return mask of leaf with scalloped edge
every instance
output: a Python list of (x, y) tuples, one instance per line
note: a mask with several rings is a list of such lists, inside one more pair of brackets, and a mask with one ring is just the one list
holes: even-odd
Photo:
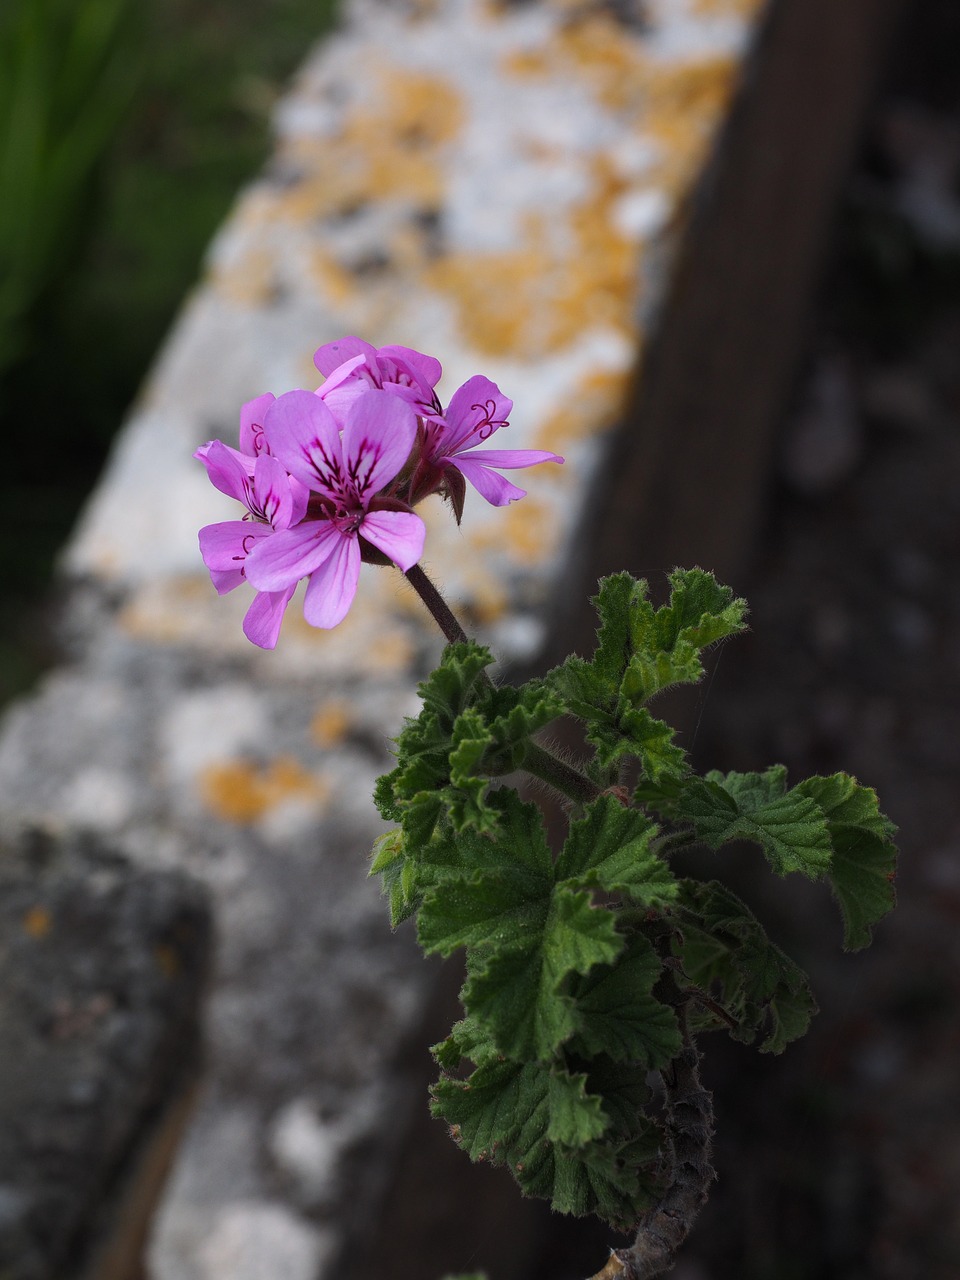
[(569, 833), (556, 862), (555, 873), (557, 880), (577, 887), (588, 886), (629, 895), (635, 902), (654, 907), (663, 906), (674, 900), (677, 893), (676, 881), (668, 866), (649, 845), (658, 832), (658, 827), (641, 811), (626, 807), (612, 795), (602, 795), (586, 807), (583, 817), (572, 822)]
[(682, 1040), (676, 1014), (652, 994), (652, 989), (661, 976), (663, 966), (652, 945), (639, 934), (629, 938), (626, 949), (613, 965), (598, 966), (572, 984), (572, 993), (580, 1028), (568, 1045), (570, 1052), (588, 1059), (604, 1054), (615, 1061), (640, 1063), (649, 1068), (664, 1068), (682, 1049)]
[(805, 1032), (816, 1009), (805, 973), (769, 939), (759, 921), (737, 895), (718, 882), (681, 881), (681, 897), (676, 912), (678, 927), (673, 946), (687, 979), (717, 1001), (737, 1026), (732, 1029), (705, 1004), (694, 1024), (702, 1028), (725, 1027), (735, 1039), (751, 1044), (760, 1036), (760, 1052), (781, 1053), (785, 1045)]
[(733, 840), (748, 840), (760, 845), (775, 872), (780, 875), (799, 872), (811, 878), (822, 876), (830, 866), (833, 850), (824, 813), (815, 801), (796, 789), (786, 791), (786, 768), (778, 764), (762, 773), (708, 772), (703, 779), (690, 779), (671, 808), (674, 817), (692, 823), (696, 836), (714, 850)]
[(591, 906), (589, 894), (557, 886), (545, 903), (546, 910), (532, 908), (523, 923), (523, 938), (515, 915), (506, 922), (498, 950), (470, 965), (470, 975), (461, 995), (466, 1011), (488, 1031), (501, 1053), (517, 1062), (534, 1058), (545, 1061), (577, 1030), (579, 1023), (573, 1002), (565, 990), (565, 979), (572, 974), (587, 974), (595, 965), (613, 962), (625, 943), (617, 932), (612, 912)]
[(896, 898), (894, 884), (897, 850), (892, 838), (897, 828), (880, 812), (875, 790), (859, 785), (850, 775), (838, 773), (831, 776), (808, 778), (794, 787), (794, 792), (810, 797), (824, 812), (834, 852), (827, 876), (840, 907), (844, 925), (844, 947), (856, 951), (870, 944), (873, 926), (893, 908)]
[(584, 1215), (595, 1213), (621, 1228), (633, 1223), (644, 1202), (640, 1163), (656, 1159), (656, 1143), (650, 1139), (653, 1126), (636, 1109), (630, 1113), (630, 1128), (625, 1134), (612, 1129), (601, 1097), (589, 1091), (587, 1074), (569, 1072), (558, 1064), (496, 1062), (479, 1066), (466, 1081), (444, 1077), (432, 1088), (432, 1111), (449, 1123), (455, 1140), (475, 1159), (508, 1166), (525, 1193), (550, 1200), (556, 1211)]

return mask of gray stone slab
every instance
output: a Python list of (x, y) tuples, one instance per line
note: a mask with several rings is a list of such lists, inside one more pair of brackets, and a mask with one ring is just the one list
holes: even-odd
[[(132, 1261), (123, 1241), (145, 1229), (160, 1182), (150, 1180), (144, 1157), (150, 1148), (154, 1165), (163, 1133), (181, 1124), (181, 1101), (194, 1087), (199, 1068), (201, 995), (209, 966), (211, 923), (207, 897), (198, 884), (177, 872), (150, 872), (135, 868), (91, 838), (61, 840), (35, 834), (16, 852), (4, 851), (0, 864), (0, 1273), (7, 1280), (108, 1280), (105, 1258)], [(127, 1197), (139, 1183), (139, 1205)], [(125, 1199), (125, 1213), (118, 1220), (117, 1205)]]

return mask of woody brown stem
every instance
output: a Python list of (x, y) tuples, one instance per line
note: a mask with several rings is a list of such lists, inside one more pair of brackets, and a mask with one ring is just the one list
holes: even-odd
[(670, 1187), (656, 1206), (641, 1217), (635, 1242), (629, 1249), (614, 1250), (608, 1268), (614, 1261), (622, 1266), (621, 1272), (604, 1269), (600, 1276), (619, 1275), (624, 1280), (650, 1280), (673, 1268), (678, 1251), (691, 1231), (694, 1221), (707, 1199), (709, 1186), (716, 1176), (711, 1161), (713, 1122), (712, 1096), (701, 1085), (698, 1072), (700, 1056), (694, 1044), (688, 1039), (682, 1051), (663, 1075), (665, 1094), (665, 1124), (672, 1175)]

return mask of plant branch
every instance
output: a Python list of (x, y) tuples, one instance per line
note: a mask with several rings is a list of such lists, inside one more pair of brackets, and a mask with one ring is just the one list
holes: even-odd
[(699, 1075), (700, 1053), (686, 1035), (684, 1047), (669, 1069), (662, 1074), (665, 1092), (665, 1124), (671, 1168), (671, 1184), (659, 1203), (640, 1218), (636, 1240), (629, 1249), (616, 1250), (612, 1256), (622, 1265), (622, 1280), (651, 1280), (674, 1266), (675, 1255), (686, 1239), (700, 1210), (707, 1199), (709, 1186), (716, 1176), (711, 1161), (713, 1126), (712, 1095), (701, 1086)]
[(406, 577), (433, 617), (448, 643), (467, 643), (468, 636), (437, 588), (420, 565), (416, 564), (404, 573)]

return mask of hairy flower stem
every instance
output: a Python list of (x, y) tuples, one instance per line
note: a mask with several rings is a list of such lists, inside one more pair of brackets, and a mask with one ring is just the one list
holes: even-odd
[[(683, 1049), (663, 1076), (665, 1092), (665, 1122), (671, 1171), (670, 1186), (657, 1205), (640, 1218), (636, 1240), (630, 1248), (614, 1251), (610, 1261), (622, 1264), (622, 1280), (651, 1280), (672, 1268), (677, 1252), (686, 1239), (700, 1210), (708, 1198), (707, 1189), (716, 1176), (710, 1159), (713, 1124), (712, 1096), (701, 1085), (698, 1071), (700, 1056), (694, 1044), (688, 1038)], [(601, 1275), (619, 1273), (603, 1271)]]
[(434, 619), (448, 643), (467, 643), (468, 636), (434, 584), (418, 563), (405, 572), (405, 576), (419, 596)]

